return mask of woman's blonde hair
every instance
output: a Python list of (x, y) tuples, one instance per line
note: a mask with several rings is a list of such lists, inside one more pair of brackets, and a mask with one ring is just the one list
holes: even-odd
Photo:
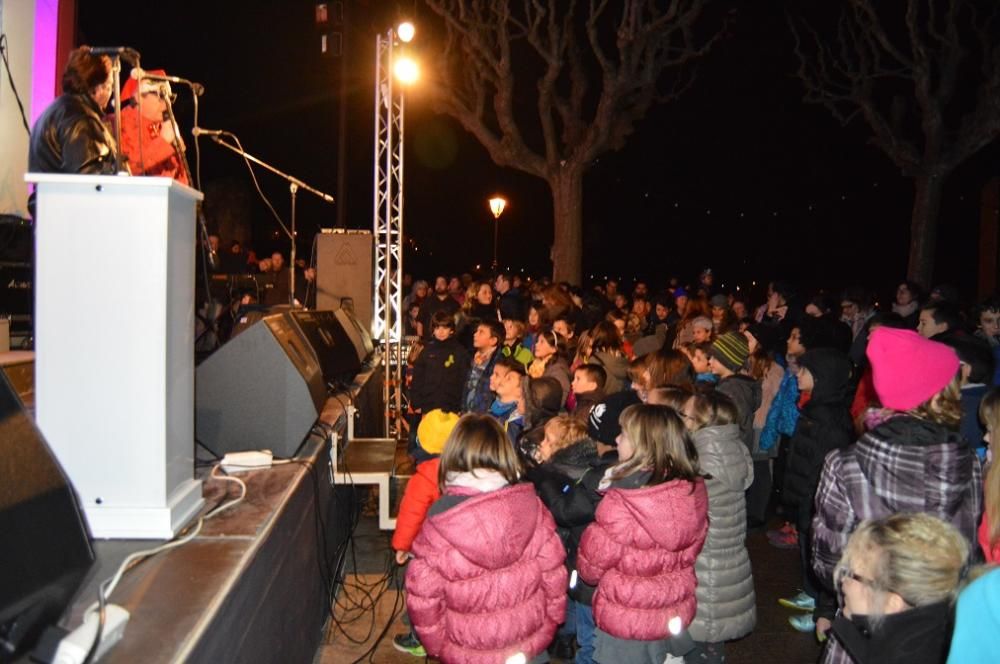
[(923, 403), (907, 412), (916, 417), (936, 423), (957, 430), (962, 417), (961, 398), (960, 388), (961, 384), (961, 375), (959, 372), (942, 390)]
[(567, 414), (563, 414), (549, 419), (544, 426), (544, 431), (547, 437), (550, 437), (553, 453), (569, 446), (587, 437), (588, 430), (586, 423)]
[(475, 304), (478, 303), (478, 292), (484, 287), (489, 286), (488, 282), (480, 281), (474, 281), (466, 288), (465, 298), (462, 304), (462, 310), (465, 314), (469, 314), (472, 310)]
[(652, 471), (647, 486), (677, 479), (693, 481), (700, 475), (697, 452), (680, 417), (674, 409), (667, 406), (648, 404), (635, 404), (625, 409), (620, 416), (621, 430), (629, 439), (634, 449), (633, 456), (615, 467), (610, 477), (613, 482), (640, 471)]
[(845, 572), (856, 572), (859, 561), (863, 560), (870, 564), (866, 571), (872, 583), (873, 599), (872, 624), (875, 628), (884, 616), (887, 592), (895, 592), (912, 608), (955, 599), (968, 562), (969, 545), (955, 527), (931, 515), (919, 513), (899, 513), (880, 520), (864, 521), (851, 535), (837, 568), (836, 578), (841, 578)]
[(518, 481), (522, 468), (516, 452), (503, 429), (496, 419), (488, 415), (467, 414), (460, 419), (448, 437), (441, 455), (438, 480), (440, 491), (444, 491), (448, 472), (470, 472), (474, 474), (478, 470), (492, 470), (499, 473), (512, 484)]
[[(984, 500), (985, 516), (987, 523), (987, 533), (989, 544), (994, 547), (1000, 539), (1000, 463), (994, 450), (994, 457), (986, 471), (984, 482)], [(993, 388), (985, 395), (980, 404), (979, 411), (980, 419), (986, 427), (991, 437), (990, 445), (993, 446), (992, 439), (1000, 434), (1000, 388)]]

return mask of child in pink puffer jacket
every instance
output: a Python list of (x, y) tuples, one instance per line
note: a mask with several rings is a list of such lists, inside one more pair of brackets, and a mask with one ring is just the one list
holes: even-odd
[(593, 617), (596, 624), (593, 661), (608, 664), (680, 662), (685, 650), (670, 638), (690, 626), (696, 614), (696, 582), (695, 562), (705, 540), (708, 527), (708, 499), (704, 480), (700, 477), (696, 451), (677, 412), (667, 406), (640, 404), (628, 407), (621, 415), (622, 432), (617, 440), (620, 463), (610, 468), (598, 488), (606, 493), (596, 509), (595, 520), (583, 534), (577, 558), (577, 571), (583, 580), (597, 588), (593, 601)]
[(440, 461), (441, 498), (433, 504), (412, 548), (413, 557), (406, 576), (407, 608), (413, 626), (427, 653), (446, 663), (502, 664), (520, 653), (528, 663), (546, 650), (565, 614), (567, 575), (563, 562), (566, 554), (555, 531), (554, 519), (535, 494), (532, 484), (519, 484), (520, 465), (514, 449), (500, 425), (490, 416), (469, 414), (461, 419), (446, 442)]

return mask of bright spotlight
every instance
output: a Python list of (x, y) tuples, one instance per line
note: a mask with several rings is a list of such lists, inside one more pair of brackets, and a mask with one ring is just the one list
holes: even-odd
[(413, 24), (407, 21), (399, 24), (396, 30), (396, 34), (402, 42), (407, 43), (411, 41), (415, 34), (415, 28)]
[(406, 56), (400, 56), (394, 64), (394, 73), (397, 79), (406, 86), (417, 81), (420, 75), (419, 68), (416, 62), (412, 59)]

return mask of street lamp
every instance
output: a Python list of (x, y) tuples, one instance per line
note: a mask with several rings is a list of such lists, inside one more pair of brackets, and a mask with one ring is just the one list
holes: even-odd
[(503, 198), (499, 196), (495, 196), (488, 201), (490, 209), (494, 216), (495, 221), (494, 228), (494, 251), (492, 267), (495, 274), (498, 267), (498, 231), (499, 219), (505, 208), (507, 201)]

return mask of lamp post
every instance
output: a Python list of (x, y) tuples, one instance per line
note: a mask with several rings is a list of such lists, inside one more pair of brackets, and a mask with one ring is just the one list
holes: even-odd
[(385, 436), (398, 433), (402, 412), (401, 378), (402, 374), (402, 328), (403, 188), (403, 148), (404, 108), (403, 87), (416, 81), (420, 73), (414, 61), (406, 56), (404, 47), (414, 36), (414, 26), (408, 22), (377, 36), (376, 45), (374, 195), (373, 227), (375, 250), (375, 274), (372, 337), (383, 344), (386, 366), (386, 376), (384, 388), (385, 407)]
[(495, 196), (488, 201), (490, 209), (494, 216), (494, 249), (492, 267), (494, 273), (496, 273), (498, 268), (498, 231), (499, 219), (505, 208), (507, 201), (503, 198), (499, 196)]

